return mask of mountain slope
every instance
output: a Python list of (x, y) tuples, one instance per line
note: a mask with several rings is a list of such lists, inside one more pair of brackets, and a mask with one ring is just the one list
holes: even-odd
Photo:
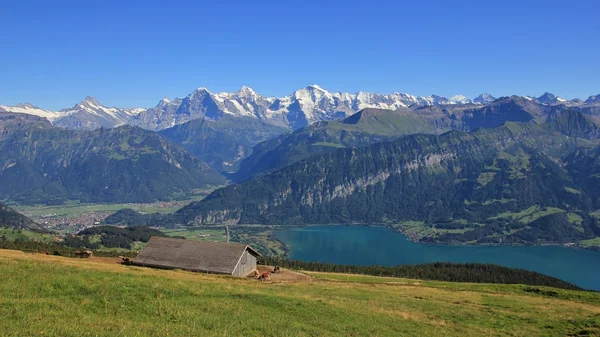
[(189, 152), (197, 156), (218, 172), (230, 172), (236, 170), (240, 160), (248, 155), (255, 144), (277, 136), (287, 131), (287, 129), (251, 117), (233, 117), (227, 116), (216, 121), (197, 119), (159, 131), (161, 135), (181, 145)]
[[(469, 133), (453, 131), (442, 135), (414, 135), (357, 149), (342, 149), (302, 161), (238, 185), (233, 185), (215, 191), (204, 200), (190, 204), (175, 213), (185, 221), (196, 221), (202, 223), (245, 223), (284, 224), (361, 222), (366, 223), (396, 223), (406, 221), (421, 221), (430, 227), (443, 222), (456, 227), (463, 221), (464, 236), (439, 238), (443, 241), (458, 241), (489, 240), (500, 237), (506, 242), (525, 243), (566, 241), (594, 237), (597, 225), (585, 214), (595, 208), (589, 195), (583, 192), (567, 171), (547, 155), (551, 152), (567, 153), (581, 144), (577, 140), (558, 133), (547, 124), (541, 125), (508, 123), (496, 129), (482, 129)], [(570, 216), (548, 220), (557, 228), (539, 229), (545, 223), (533, 224), (531, 228), (519, 227), (511, 221), (497, 221), (499, 216), (507, 212), (520, 212), (536, 206), (553, 207)], [(529, 235), (540, 230), (544, 235)], [(540, 211), (540, 216), (552, 215), (544, 213)], [(576, 224), (569, 219), (579, 219)]]
[(83, 202), (148, 202), (158, 200), (167, 200), (172, 197), (190, 194), (196, 189), (225, 182), (223, 177), (211, 170), (205, 163), (153, 132), (127, 126), (111, 129), (100, 129), (92, 131), (73, 131), (57, 128), (47, 124), (25, 124), (11, 130), (10, 125), (0, 120), (0, 124), (12, 131), (5, 130), (5, 137), (0, 140), (0, 198), (26, 204), (41, 203), (61, 203), (67, 200), (79, 200)]
[(396, 138), (406, 134), (419, 133), (439, 133), (447, 130), (437, 129), (433, 123), (416, 116), (410, 110), (396, 111), (367, 108), (341, 121), (323, 122), (316, 123), (309, 126), (258, 144), (252, 149), (252, 153), (240, 162), (240, 169), (232, 176), (236, 181), (241, 181), (259, 173), (265, 173), (288, 165), (315, 155), (326, 153), (342, 147), (358, 147)]
[(440, 133), (451, 130), (473, 131), (479, 128), (492, 128), (497, 127), (508, 121), (519, 122), (542, 123), (552, 116), (559, 116), (567, 108), (557, 107), (547, 107), (520, 97), (504, 97), (486, 105), (458, 104), (417, 107), (413, 110), (405, 109), (395, 110), (365, 109), (339, 122), (320, 122), (259, 144), (254, 147), (251, 154), (240, 163), (240, 169), (232, 177), (237, 181), (242, 181), (256, 175), (271, 171), (318, 154), (326, 153), (341, 147), (360, 147), (414, 133)]
[[(295, 275), (292, 270), (273, 275), (274, 284), (266, 284), (249, 279), (241, 279), (196, 273), (145, 268), (138, 268), (86, 259), (73, 259), (7, 250), (0, 252), (0, 272), (4, 280), (0, 285), (0, 294), (10, 314), (0, 316), (4, 336), (58, 335), (63, 336), (97, 335), (102, 336), (168, 335), (177, 336), (221, 336), (225, 330), (228, 336), (459, 336), (498, 336), (513, 335), (517, 332), (527, 336), (575, 336), (596, 335), (600, 330), (598, 311), (600, 297), (598, 293), (537, 286), (461, 283), (332, 273), (308, 273), (316, 282), (299, 281), (278, 283), (277, 275)], [(460, 265), (443, 274), (448, 277), (465, 274), (487, 274), (490, 266), (460, 272)], [(73, 310), (94, 324), (73, 324)], [(523, 271), (494, 267), (506, 271), (503, 275), (525, 274)], [(230, 315), (231, 310), (236, 310), (236, 315)]]
[(0, 112), (7, 112), (21, 114), (36, 116), (48, 119), (49, 121), (53, 121), (61, 116), (59, 113), (42, 109), (29, 103), (22, 103), (15, 106), (0, 106)]
[(0, 204), (0, 227), (4, 227), (20, 229), (39, 229), (42, 228), (33, 221), (24, 215), (21, 214), (9, 207), (1, 203)]
[(107, 128), (111, 128), (123, 125), (128, 123), (130, 118), (144, 110), (139, 108), (132, 109), (108, 107), (102, 105), (94, 98), (88, 96), (82, 101), (71, 108), (62, 110), (57, 113), (61, 116), (52, 123), (56, 126), (69, 129), (84, 130), (94, 130), (102, 127)]

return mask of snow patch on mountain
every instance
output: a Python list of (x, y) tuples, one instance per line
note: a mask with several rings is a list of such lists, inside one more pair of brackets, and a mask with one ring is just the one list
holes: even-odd
[(474, 99), (473, 100), (474, 103), (479, 104), (487, 104), (492, 102), (497, 99), (493, 96), (487, 93), (482, 93)]
[(0, 112), (9, 112), (16, 113), (33, 115), (48, 119), (51, 122), (61, 117), (61, 114), (56, 112), (42, 109), (29, 103), (22, 103), (15, 106), (6, 106), (0, 105)]

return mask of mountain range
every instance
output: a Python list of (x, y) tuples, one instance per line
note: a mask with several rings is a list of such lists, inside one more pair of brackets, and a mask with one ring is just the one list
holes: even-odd
[(182, 99), (163, 99), (155, 108), (146, 110), (107, 108), (90, 97), (71, 108), (55, 113), (24, 104), (0, 113), (0, 201), (24, 204), (58, 204), (70, 201), (110, 203), (184, 199), (220, 185), (234, 183), (216, 190), (202, 201), (194, 202), (172, 214), (156, 216), (123, 211), (107, 219), (112, 223), (159, 224), (220, 224), (243, 223), (270, 224), (381, 223), (401, 230), (420, 241), (475, 243), (542, 243), (575, 242), (600, 236), (597, 215), (600, 208), (600, 126), (600, 97), (568, 101), (547, 93), (537, 98), (517, 96), (495, 98), (485, 94), (472, 100), (462, 97), (419, 97), (402, 94), (383, 95), (330, 93), (317, 86), (309, 86), (281, 99), (263, 97), (246, 87), (235, 93), (213, 94), (202, 88)]
[[(216, 121), (227, 116), (254, 118), (281, 127), (293, 130), (321, 121), (335, 120), (347, 117), (365, 108), (388, 109), (392, 110), (430, 106), (466, 105), (487, 104), (496, 99), (491, 95), (483, 94), (473, 99), (460, 95), (448, 98), (435, 95), (427, 96), (416, 96), (403, 93), (381, 94), (362, 92), (354, 93), (330, 92), (316, 85), (310, 85), (282, 98), (264, 97), (247, 87), (243, 87), (237, 92), (212, 93), (207, 88), (198, 88), (184, 98), (176, 98), (172, 100), (163, 97), (154, 108), (120, 108), (104, 106), (91, 96), (72, 107), (58, 111), (48, 111), (27, 103), (11, 106), (0, 106), (0, 111), (35, 115), (46, 118), (56, 126), (70, 129), (91, 130), (103, 127), (107, 128), (120, 126), (126, 124), (137, 126), (150, 130), (161, 130), (199, 118)], [(559, 104), (582, 107), (599, 104), (598, 96), (592, 96), (585, 101), (579, 100), (565, 100), (548, 92), (537, 98), (525, 97), (541, 104), (554, 105)]]

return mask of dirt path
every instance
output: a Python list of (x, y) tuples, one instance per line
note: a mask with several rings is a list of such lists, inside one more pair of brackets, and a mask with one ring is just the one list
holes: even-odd
[[(273, 266), (265, 266), (259, 265), (258, 268), (259, 274), (266, 272), (271, 272), (271, 283), (276, 282), (309, 282), (313, 279), (311, 277), (305, 274), (298, 272), (292, 271), (287, 269), (281, 268), (278, 273), (273, 273)], [(254, 275), (250, 277), (255, 278)]]
[(99, 263), (112, 264), (121, 264), (122, 260), (120, 257), (101, 257), (93, 256), (89, 258), (82, 258), (82, 260)]

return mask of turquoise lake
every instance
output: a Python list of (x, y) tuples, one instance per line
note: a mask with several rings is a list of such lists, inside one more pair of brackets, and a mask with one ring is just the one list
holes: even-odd
[(304, 228), (298, 228), (274, 232), (275, 236), (289, 247), (291, 259), (341, 264), (394, 266), (401, 264), (420, 264), (436, 262), (466, 262), (489, 263), (535, 271), (562, 279), (588, 289), (600, 290), (600, 252), (582, 249), (567, 248), (560, 246), (459, 246), (424, 244), (412, 242), (403, 235), (383, 227), (351, 226), (315, 226)]

